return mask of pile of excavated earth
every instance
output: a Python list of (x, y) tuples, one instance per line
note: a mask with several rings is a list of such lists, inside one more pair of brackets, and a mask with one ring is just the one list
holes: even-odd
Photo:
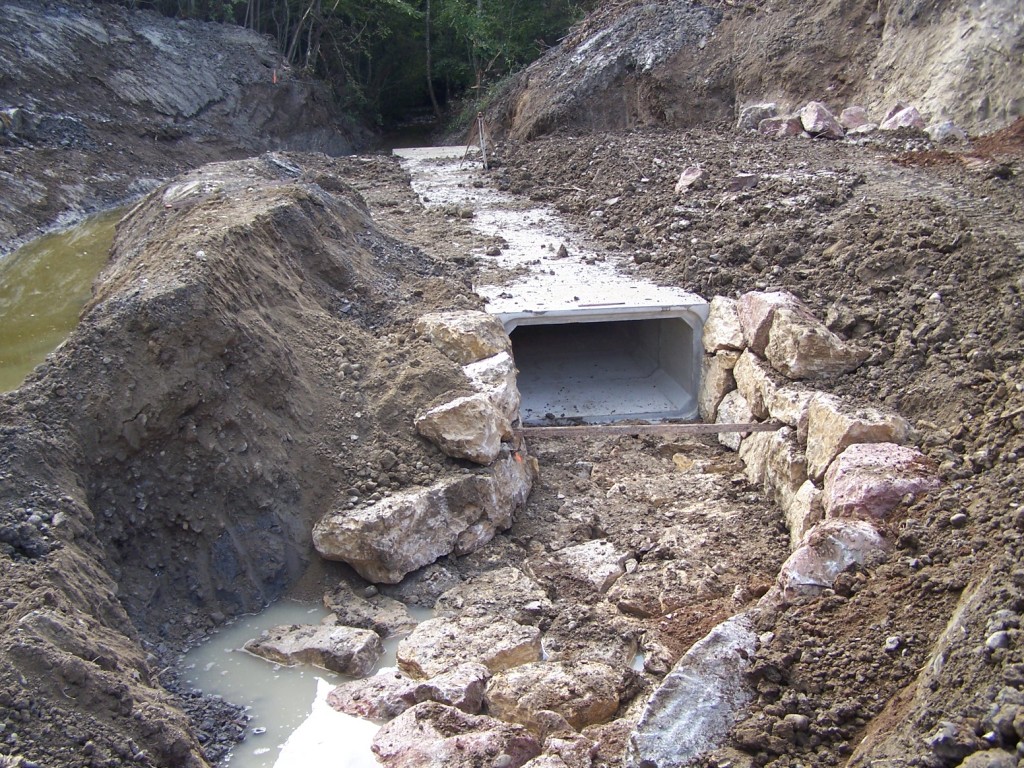
[[(631, 275), (701, 293), (709, 303), (698, 405), (703, 421), (757, 426), (710, 436), (522, 437), (513, 346), (472, 285), (504, 278), (485, 257), (503, 244), (473, 229), (473, 204), (432, 207), (393, 157), (264, 152), (285, 108), (244, 119), (242, 104), (263, 104), (276, 61), (255, 36), (96, 5), (0, 3), (17, 34), (2, 40), (4, 239), (11, 244), (62, 214), (150, 190), (125, 217), (77, 329), (0, 406), (0, 765), (43, 766), (211, 766), (247, 731), (234, 706), (182, 688), (174, 669), (179, 652), (236, 617), (286, 595), (322, 600), (332, 614), (321, 624), (272, 629), (246, 646), (276, 663), (314, 663), (352, 676), (329, 695), (332, 708), (384, 722), (372, 749), (383, 765), (593, 768), (604, 766), (1016, 766), (1024, 754), (1024, 580), (1019, 462), (1024, 456), (1024, 121), (1010, 122), (1020, 81), (982, 58), (959, 82), (985, 89), (985, 104), (921, 80), (953, 29), (961, 52), (977, 53), (986, 33), (1014, 42), (1004, 3), (987, 4), (969, 34), (951, 2), (925, 13), (908, 1), (880, 11), (829, 1), (814, 8), (620, 2), (594, 14), (512, 86), (488, 115), (496, 135), (491, 171), (465, 165), (466, 190), (496, 188), (551, 207), (576, 233), (536, 257), (609, 260)], [(193, 70), (206, 45), (168, 53), (192, 34), (242, 49), (224, 82)], [(805, 44), (815, 33), (843, 66), (796, 67), (809, 51), (784, 45), (791, 28)], [(177, 66), (166, 81), (101, 64), (115, 55)], [(368, 677), (386, 637), (400, 637), (397, 669)], [(298, 131), (298, 149), (343, 139), (312, 124)], [(68, 72), (93, 66), (103, 75), (66, 97)], [(317, 88), (286, 79), (289, 98), (312, 98)], [(437, 617), (415, 624), (409, 606), (432, 607)], [(152, 179), (134, 188), (125, 157)], [(196, 83), (185, 100), (167, 83)], [(217, 132), (245, 124), (227, 143)]]

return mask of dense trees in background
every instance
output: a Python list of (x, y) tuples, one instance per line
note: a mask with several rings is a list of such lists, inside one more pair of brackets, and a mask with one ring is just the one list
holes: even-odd
[(275, 37), (286, 64), (329, 79), (350, 107), (378, 120), (392, 121), (417, 108), (430, 107), (437, 113), (456, 98), (466, 100), (471, 107), (482, 98), (486, 88), (534, 59), (555, 41), (598, 0), (113, 0), (131, 8), (152, 9), (169, 16), (238, 24)]

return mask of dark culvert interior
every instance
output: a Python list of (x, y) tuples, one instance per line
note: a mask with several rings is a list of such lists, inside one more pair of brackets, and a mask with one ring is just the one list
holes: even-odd
[(696, 393), (699, 381), (700, 340), (692, 325), (681, 317), (611, 321), (576, 321), (563, 318), (515, 327), (511, 332), (514, 356), (519, 371), (518, 384), (522, 398), (521, 415), (524, 424), (541, 424), (567, 420), (584, 423), (604, 423), (627, 419), (695, 419), (697, 411)]

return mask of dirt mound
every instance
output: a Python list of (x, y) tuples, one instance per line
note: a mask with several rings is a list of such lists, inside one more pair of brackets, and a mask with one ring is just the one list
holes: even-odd
[(1012, 0), (977, 6), (951, 0), (933, 4), (907, 0), (882, 6), (838, 0), (811, 4), (790, 0), (774, 3), (698, 3), (687, 0), (639, 0), (606, 5), (511, 83), (489, 112), (492, 133), (526, 139), (557, 130), (629, 130), (646, 124), (685, 128), (733, 120), (742, 105), (773, 100), (785, 111), (819, 99), (838, 110), (857, 103), (881, 115), (900, 99), (915, 104), (929, 121), (951, 119), (972, 132), (1010, 121), (1021, 112), (1022, 92), (1017, 69), (1007, 65), (1009, 51), (1018, 50), (1024, 40), (1024, 28)]
[(274, 148), (345, 154), (366, 137), (342, 115), (328, 86), (285, 70), (270, 40), (235, 26), (173, 20), (152, 13), (130, 12), (113, 5), (78, 2), (35, 3), (24, 0), (4, 0), (0, 8), (0, 114), (0, 256), (37, 228), (141, 195), (169, 176), (211, 160), (239, 157)]
[[(75, 333), (19, 390), (0, 399), (4, 436), (0, 452), (0, 542), (5, 600), (0, 621), (0, 692), (8, 746), (46, 765), (76, 765), (86, 742), (94, 764), (134, 759), (143, 764), (198, 765), (198, 747), (174, 701), (158, 686), (157, 657), (187, 638), (240, 612), (257, 610), (297, 581), (309, 565), (311, 525), (330, 505), (379, 498), (381, 493), (463, 470), (415, 435), (412, 413), (466, 382), (459, 367), (410, 332), (411, 320), (437, 305), (474, 307), (462, 281), (443, 264), (378, 232), (357, 192), (340, 180), (350, 166), (357, 178), (366, 169), (320, 156), (268, 155), (255, 159), (207, 166), (158, 189), (122, 221), (111, 260)], [(404, 179), (392, 161), (371, 159), (378, 182)], [(141, 635), (153, 657), (137, 645)]]

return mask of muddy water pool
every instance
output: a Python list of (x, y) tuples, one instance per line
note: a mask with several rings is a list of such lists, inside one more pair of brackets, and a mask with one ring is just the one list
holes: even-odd
[[(269, 628), (284, 624), (316, 624), (329, 613), (321, 605), (282, 599), (259, 614), (241, 618), (183, 656), (181, 662), (181, 678), (188, 686), (246, 708), (249, 721), (245, 740), (236, 746), (224, 764), (230, 768), (307, 768), (318, 765), (329, 765), (333, 768), (365, 768), (379, 765), (369, 748), (380, 724), (334, 711), (326, 704), (326, 697), (332, 688), (348, 678), (321, 668), (304, 665), (288, 667), (270, 662), (242, 650), (245, 643)], [(395, 654), (400, 637), (384, 640), (385, 653), (371, 674), (396, 665)], [(410, 606), (414, 620), (421, 621), (432, 616), (431, 611)]]
[(77, 323), (81, 308), (89, 298), (94, 279), (108, 259), (116, 225), (125, 211), (119, 209), (94, 216), (68, 230), (44, 236), (27, 244), (0, 261), (0, 391), (10, 391), (20, 386), (27, 374), (64, 340)]

